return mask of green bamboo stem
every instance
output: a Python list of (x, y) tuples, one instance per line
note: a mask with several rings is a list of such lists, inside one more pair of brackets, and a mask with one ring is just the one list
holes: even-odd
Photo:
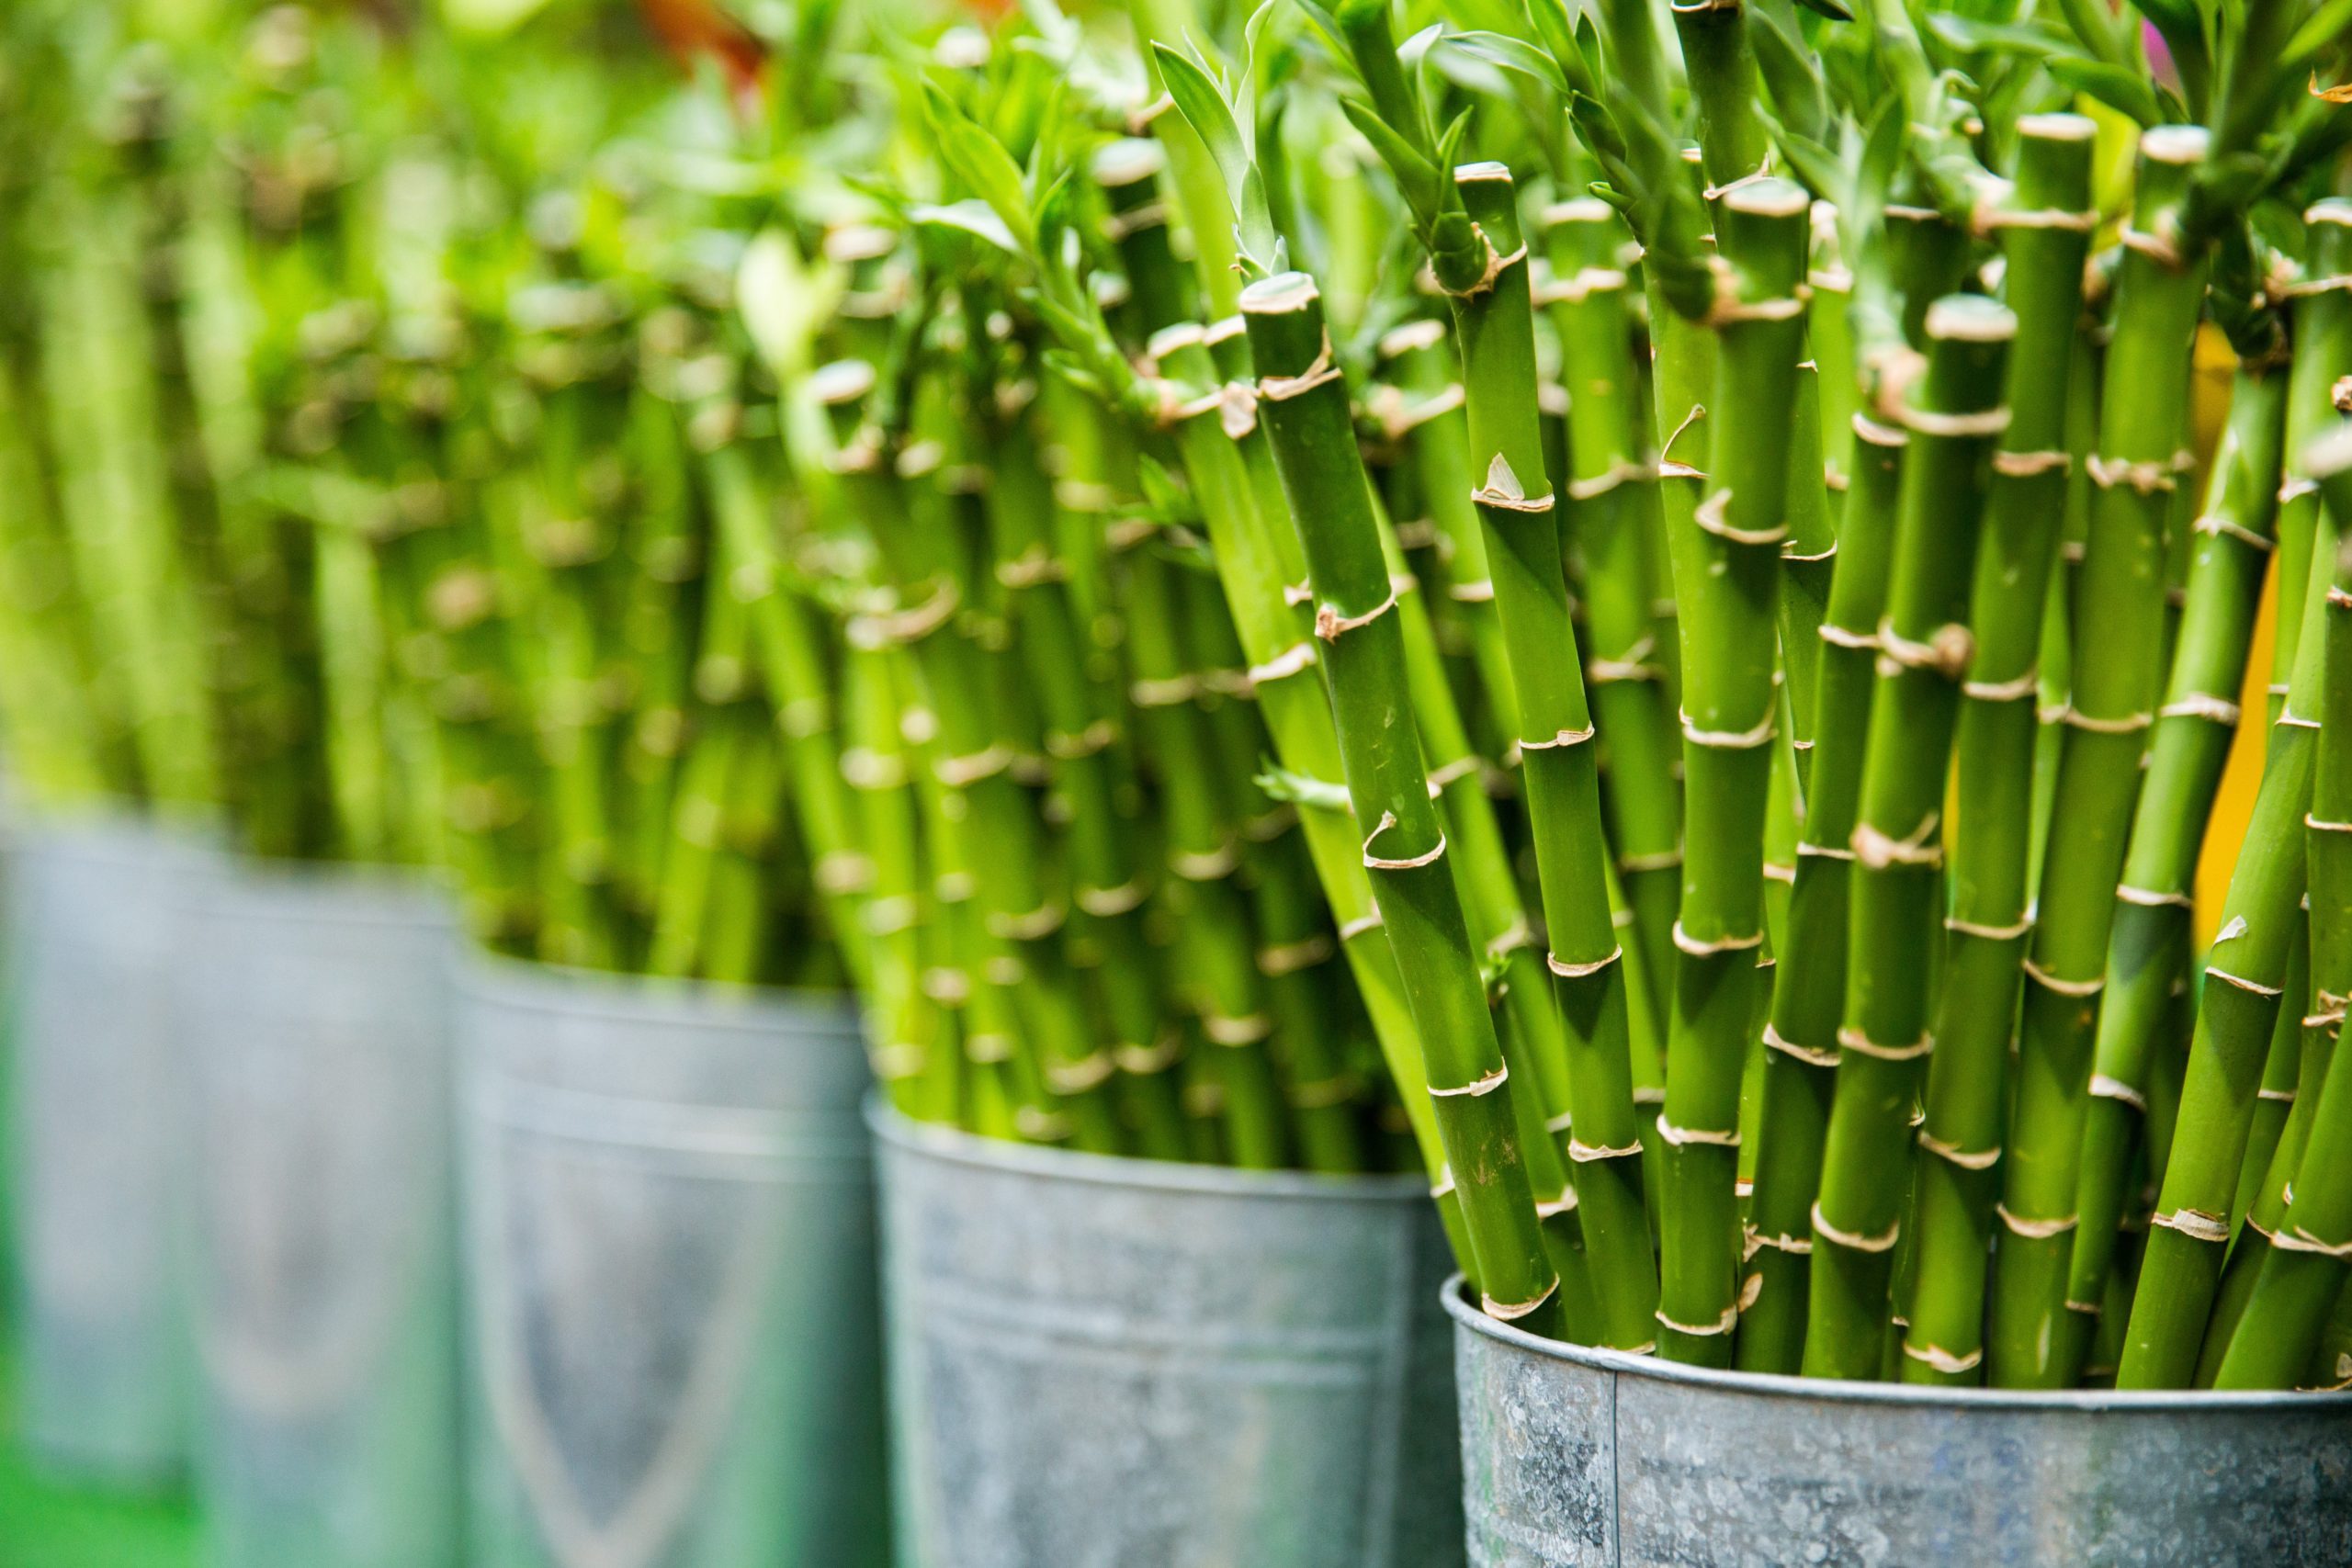
[(1507, 1076), (1451, 873), (1409, 712), (1401, 628), (1390, 613), (1396, 604), (1354, 439), (1346, 392), (1334, 366), (1314, 284), (1302, 274), (1286, 274), (1250, 286), (1240, 299), (1259, 379), (1259, 405), (1309, 565), (1350, 794), (1359, 823), (1369, 823), (1362, 852), (1420, 1035), (1439, 1124), (1480, 1272), (1483, 1302), (1488, 1313), (1544, 1333), (1557, 1323), (1559, 1278), (1546, 1254), (1512, 1126)]
[(1808, 773), (1810, 788), (1769, 1026), (1760, 1037), (1765, 1049), (1758, 1117), (1759, 1144), (1744, 1251), (1743, 1306), (1736, 1355), (1741, 1371), (1798, 1373), (1809, 1310), (1811, 1218), (1834, 1083), (1845, 987), (1853, 833), (1857, 826), (1871, 704), (1908, 433), (1850, 414), (1853, 441), (1836, 563), (1822, 626), (1815, 744)]
[(1965, 679), (1977, 651), (1970, 623), (1972, 577), (1996, 442), (2011, 422), (2002, 378), (2018, 320), (2007, 308), (1976, 297), (1954, 296), (1934, 303), (1925, 318), (1927, 364), (1903, 413), (1909, 434), (1864, 765), (1850, 887), (1850, 938), (1838, 1061), (1815, 1209), (1804, 1372), (1817, 1376), (1873, 1378), (1883, 1366), (1894, 1249), (1901, 1231), (1910, 1120), (1924, 1059), (1933, 1043), (1928, 978), (1938, 941), (1946, 776)]
[(1780, 423), (1792, 400), (1804, 324), (1797, 292), (1804, 273), (1806, 202), (1795, 186), (1766, 177), (1724, 194), (1718, 207), (1718, 245), (1724, 260), (1710, 322), (1718, 344), (1714, 388), (1704, 410), (1711, 425), (1704, 499), (1685, 516), (1669, 500), (1668, 520), (1681, 646), (1686, 847), (1667, 1069), (1668, 1100), (1657, 1128), (1666, 1143), (1659, 1350), (1668, 1358), (1726, 1367), (1732, 1362), (1739, 1246), (1735, 1194), (1739, 1086), (1750, 1032), (1759, 1015), (1757, 959), (1762, 938), (1762, 850), (1774, 712), (1775, 599), (1785, 526), (1788, 448)]
[(2279, 496), (2274, 635), (2268, 716), (2275, 722), (2295, 660), (2321, 502), (2315, 481), (2302, 465), (2311, 442), (2338, 421), (2334, 388), (2352, 368), (2352, 291), (2333, 284), (2352, 272), (2346, 251), (2352, 248), (2352, 200), (2333, 197), (2315, 203), (2302, 214), (2310, 253), (2304, 276), (2291, 287), (2292, 344), (2285, 443), (2285, 475)]
[(907, 647), (920, 671), (940, 740), (932, 769), (944, 793), (942, 817), (956, 823), (979, 928), (989, 944), (979, 982), (1002, 993), (1006, 1016), (1019, 1020), (1019, 1046), (1031, 1054), (1017, 1082), (1052, 1091), (1050, 1100), (1024, 1099), (1018, 1107), (1023, 1134), (1035, 1141), (1069, 1140), (1080, 1148), (1115, 1153), (1122, 1143), (1106, 1086), (1114, 1064), (1089, 1032), (1061, 941), (1068, 910), (1044, 881), (1046, 861), (1039, 825), (1012, 770), (1021, 740), (1000, 718), (998, 694), (987, 651), (956, 628), (956, 610), (970, 595), (950, 537), (935, 519), (916, 514), (887, 435), (863, 421), (864, 404), (875, 383), (871, 368), (856, 362), (840, 362), (817, 373), (817, 397), (843, 427), (832, 465), (852, 504), (874, 536), (898, 604), (879, 629), (889, 641)]
[(2352, 992), (2352, 763), (2342, 739), (2352, 732), (2352, 565), (2332, 518), (2352, 515), (2352, 437), (2340, 427), (2302, 449), (2296, 469), (2323, 487), (2327, 521), (2316, 532), (2333, 546), (2329, 588), (2322, 602), (2321, 652), (2312, 663), (2299, 660), (2287, 705), (2290, 712), (2305, 700), (2301, 684), (2316, 664), (2321, 723), (2304, 833), (2309, 873), (2311, 1032), (2323, 1036), (2324, 1077), (2299, 1087), (2312, 1101), (2290, 1192), (2258, 1247), (2259, 1269), (2214, 1376), (2216, 1387), (2285, 1389), (2302, 1378), (2344, 1287), (2352, 1238), (2352, 1164), (2344, 1157), (2352, 1120), (2352, 1072), (2334, 1044), (2340, 1033), (2346, 997)]
[(2163, 705), (2155, 724), (2118, 894), (2085, 1119), (2077, 1203), (2079, 1218), (2066, 1300), (2079, 1313), (2098, 1303), (2126, 1196), (2125, 1171), (2144, 1107), (2150, 1043), (2165, 1023), (2174, 985), (2186, 971), (2195, 876), (2205, 829), (2236, 726), (2248, 644), (2275, 526), (2288, 379), (2282, 365), (2249, 361), (2235, 376), (2229, 423), (2216, 456), (2203, 514), (2196, 522), (2196, 556)]
[(2116, 287), (2115, 331), (2108, 354), (2097, 449), (2086, 463), (2097, 490), (2075, 615), (2075, 645), (2101, 654), (2076, 661), (2052, 813), (2057, 823), (2042, 869), (2030, 951), (2011, 1134), (2003, 1159), (2002, 1235), (1996, 1258), (1987, 1341), (1988, 1380), (1997, 1386), (2049, 1386), (2064, 1382), (2082, 1357), (2064, 1337), (2089, 1323), (2063, 1310), (2076, 1215), (2076, 1182), (2098, 999), (2142, 755), (2157, 705), (2158, 647), (2163, 621), (2164, 525), (2178, 473), (2178, 414), (2188, 393), (2190, 344), (2202, 296), (2202, 256), (2179, 254), (2170, 239), (2191, 173), (2205, 154), (2206, 135), (2195, 127), (2165, 127), (2146, 135), (2140, 146), (2132, 226)]
[[(2262, 780), (2222, 912), (2222, 923), (2209, 953), (2177, 1117), (2127, 1328), (2117, 1380), (2119, 1388), (2186, 1387), (2193, 1381), (2229, 1238), (2229, 1216), (2266, 1058), (2278, 1018), (2306, 886), (2305, 836), (2298, 828), (2310, 813), (2318, 728), (2324, 710), (2328, 637), (2308, 605), (2291, 688), (2272, 734)], [(2322, 559), (2333, 559), (2336, 543), (2332, 521), (2324, 517), (2318, 536)], [(2322, 603), (2334, 580), (2314, 573), (2311, 588)]]
[[(1588, 198), (1548, 207), (1540, 220), (1548, 243), (1551, 276), (1542, 294), (1561, 344), (1568, 405), (1567, 530), (1584, 565), (1583, 619), (1590, 644), (1584, 672), (1603, 758), (1603, 797), (1616, 864), (1650, 987), (1669, 972), (1680, 852), (1679, 794), (1671, 786), (1677, 740), (1665, 676), (1646, 536), (1656, 506), (1657, 475), (1642, 450), (1643, 422), (1625, 272), (1617, 265), (1623, 226), (1606, 204)], [(1645, 999), (1655, 1013), (1661, 998), (1645, 987)]]
[(2007, 1060), (2027, 930), (2038, 658), (2071, 460), (2065, 440), (2066, 395), (2082, 304), (2082, 273), (2087, 241), (2092, 123), (2072, 115), (2032, 117), (2020, 122), (2017, 173), (2003, 229), (2007, 300), (2019, 322), (2007, 378), (2011, 421), (1996, 460), (1971, 601), (1975, 643), (1957, 733), (1957, 796), (1962, 804), (1951, 859), (1952, 898), (1944, 944), (1946, 980), (1937, 1011), (1915, 1179), (1917, 1193), (1902, 1378), (1916, 1382), (1973, 1383), (1980, 1379), (1984, 1293), (2005, 1111)]

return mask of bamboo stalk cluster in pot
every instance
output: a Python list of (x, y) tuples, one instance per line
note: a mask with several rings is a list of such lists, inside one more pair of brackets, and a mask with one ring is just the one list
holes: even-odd
[[(1874, 0), (1691, 6), (1316, 3), (1238, 12), (1140, 0), (1124, 18), (1032, 8), (989, 29), (886, 10), (833, 28), (848, 85), (796, 92), (792, 50), (541, 167), (510, 111), (479, 110), (471, 137), (288, 198), (341, 217), (284, 236), (187, 218), (189, 281), (275, 265), (322, 277), (303, 355), (240, 426), (207, 353), (184, 356), (217, 492), (220, 540), (302, 517), (311, 638), (263, 628), (312, 656), (337, 843), (455, 865), (494, 940), (560, 962), (774, 980), (821, 930), (866, 1001), (876, 1072), (908, 1115), (1096, 1153), (1341, 1171), (1419, 1164), (1485, 1310), (1538, 1334), (1742, 1371), (2018, 1387), (2340, 1384), (2352, 1375), (2345, 927), (2345, 507), (2352, 502), (2352, 225), (2339, 7), (2071, 9), (1997, 26)], [(56, 468), (63, 526), (12, 518), (5, 705), (22, 766), (69, 784), (131, 765), (157, 798), (207, 795), (181, 729), (270, 734), (259, 690), (194, 702), (99, 585), (164, 570), (184, 538), (154, 460), (93, 470), (14, 417), (0, 463)], [(45, 321), (115, 323), (109, 356), (7, 381), (8, 405), (90, 410), (126, 452), (176, 374), (116, 270), (41, 268)], [(352, 220), (404, 179), (460, 218), (424, 236)], [(2233, 753), (2260, 775), (2242, 843), (2215, 829)], [(78, 551), (78, 599), (40, 596), (56, 540)], [(2200, 407), (2199, 353), (2228, 356), (2226, 406)], [(2227, 865), (2227, 897), (2199, 912), (2199, 863)]]

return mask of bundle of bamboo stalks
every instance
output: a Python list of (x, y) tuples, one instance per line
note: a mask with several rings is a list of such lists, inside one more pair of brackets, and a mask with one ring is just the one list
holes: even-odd
[[(2352, 1069), (2332, 1071), (2346, 996), (2347, 768), (2352, 478), (2352, 223), (2341, 1), (1922, 14), (1891, 0), (1692, 6), (1359, 0), (1068, 17), (1041, 0), (994, 28), (811, 6), (763, 51), (730, 33), (724, 88), (535, 144), (511, 106), (428, 152), (359, 148), (319, 175), (296, 97), (276, 157), (245, 160), (242, 226), (208, 174), (104, 197), (184, 226), (183, 273), (251, 276), (301, 328), (258, 393), (230, 395), (228, 307), (142, 318), (127, 224), (62, 196), (49, 234), (105, 234), (37, 276), (43, 333), (107, 330), (106, 351), (12, 378), (1, 457), (66, 510), (79, 597), (44, 600), (43, 523), (13, 513), (5, 700), (17, 766), (78, 789), (131, 775), (158, 801), (265, 779), (229, 750), (313, 735), (335, 785), (312, 842), (449, 862), (493, 941), (564, 962), (770, 980), (822, 929), (865, 999), (877, 1073), (907, 1114), (1092, 1152), (1344, 1171), (1419, 1160), (1486, 1310), (1539, 1333), (1721, 1368), (2009, 1387), (2340, 1384), (2352, 1375)], [(210, 457), (220, 601), (148, 615), (186, 544), (155, 450), (184, 402)], [(270, 649), (252, 687), (201, 701), (165, 647), (210, 616)], [(2210, 830), (2232, 755), (2260, 774), (2242, 843)], [(2223, 416), (2199, 421), (2199, 344), (2230, 363)]]

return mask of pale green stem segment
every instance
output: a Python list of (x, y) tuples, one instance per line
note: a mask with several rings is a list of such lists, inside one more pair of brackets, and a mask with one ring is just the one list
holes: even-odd
[(1915, 1171), (1914, 1269), (1900, 1374), (1905, 1382), (1972, 1383), (1981, 1380), (1984, 1283), (2005, 1111), (2007, 1055), (2026, 938), (2038, 660), (2071, 462), (2065, 440), (2066, 395), (2083, 300), (2082, 275), (2089, 237), (2091, 121), (2075, 115), (2031, 116), (2020, 122), (2017, 174), (2001, 223), (2007, 300), (2018, 321), (2007, 377), (2011, 421), (1996, 455), (1970, 607), (1974, 647), (1956, 734), (1957, 798), (1963, 804), (1950, 854), (1951, 900), (1944, 963)]
[(2352, 200), (2334, 197), (2315, 203), (2304, 214), (2309, 254), (2304, 275), (2296, 284), (2291, 305), (2292, 346), (2285, 447), (2285, 472), (2277, 523), (2278, 588), (2268, 718), (2276, 720), (2296, 656), (2322, 498), (2302, 460), (2312, 440), (2337, 423), (2343, 412), (2335, 401), (2337, 382), (2352, 371), (2352, 291), (2342, 281), (2352, 274), (2346, 253), (2352, 246)]
[(1686, 846), (1668, 1047), (1667, 1103), (1656, 1129), (1665, 1143), (1659, 1349), (1670, 1358), (1708, 1365), (1732, 1364), (1740, 1238), (1736, 1193), (1739, 1088), (1759, 1001), (1764, 830), (1775, 715), (1775, 605), (1788, 491), (1786, 424), (1802, 341), (1807, 202), (1794, 185), (1763, 177), (1724, 194), (1718, 208), (1719, 271), (1711, 321), (1718, 348), (1702, 500), (1684, 516), (1669, 504), (1668, 527), (1681, 645)]
[(2205, 155), (2206, 133), (2194, 127), (2162, 127), (2141, 141), (2133, 218), (2116, 285), (2115, 328), (2108, 355), (2097, 446), (2085, 463), (2097, 491), (2075, 604), (2074, 647), (2102, 650), (2097, 659), (2076, 659), (2052, 810), (2056, 824), (2043, 863), (2029, 953), (2016, 1093), (1998, 1213), (2005, 1228), (1996, 1255), (1987, 1343), (1988, 1380), (1996, 1386), (2064, 1386), (2083, 1356), (2065, 1337), (2089, 1320), (2063, 1311), (2074, 1234), (2082, 1125), (2110, 923), (2147, 735), (2158, 706), (2166, 517), (2182, 468), (2178, 422), (2188, 387), (2190, 344), (2203, 294), (2202, 254), (2183, 255), (2172, 240), (2191, 174)]
[(2012, 417), (2002, 399), (2007, 355), (2018, 321), (2007, 306), (1961, 294), (1936, 302), (1926, 314), (1926, 370), (1911, 390), (1902, 418), (1910, 434), (1870, 716), (1850, 890), (1849, 960), (1835, 1085), (1813, 1224), (1810, 1310), (1803, 1369), (1808, 1375), (1873, 1379), (1883, 1363), (1894, 1247), (1901, 1232), (1912, 1111), (1931, 1038), (1929, 979), (1940, 934), (1943, 818), (1948, 766), (1965, 681), (1978, 651), (1970, 626), (1972, 574), (1997, 442)]
[[(2303, 823), (2309, 878), (2311, 1010), (2305, 1032), (2321, 1037), (2319, 1078), (2305, 1077), (2298, 1089), (2298, 1114), (2306, 1097), (2312, 1101), (2291, 1189), (2257, 1250), (2258, 1272), (2214, 1375), (2216, 1387), (2285, 1388), (2303, 1378), (2352, 1265), (2352, 1067), (2335, 1045), (2352, 984), (2352, 553), (2344, 549), (2340, 531), (2323, 525), (2321, 536), (2337, 533), (2328, 591), (2324, 599), (2318, 733), (2310, 807)], [(2352, 432), (2340, 427), (2300, 453), (2297, 468), (2323, 487), (2327, 516), (2352, 516)], [(2289, 697), (2290, 709), (2301, 700), (2300, 685)]]
[(1364, 833), (1361, 852), (1422, 1043), (1428, 1085), (1490, 1314), (1545, 1332), (1558, 1318), (1559, 1277), (1547, 1255), (1513, 1123), (1510, 1086), (1412, 720), (1401, 620), (1343, 386), (1312, 279), (1293, 272), (1244, 289), (1241, 305), (1256, 369), (1258, 403), (1308, 567), (1316, 606), (1315, 632), (1329, 674), (1349, 795)]

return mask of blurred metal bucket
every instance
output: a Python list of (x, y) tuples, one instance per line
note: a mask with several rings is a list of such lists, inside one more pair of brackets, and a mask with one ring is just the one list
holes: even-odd
[(1993, 1393), (1717, 1372), (1541, 1340), (1483, 1316), (1450, 1284), (1444, 1298), (1455, 1325), (1470, 1561), (1477, 1568), (1780, 1563), (1872, 1564), (2341, 1564), (2352, 1561), (2352, 1394)]
[(910, 1568), (1434, 1568), (1461, 1562), (1459, 1483), (1448, 1337), (1434, 1294), (1450, 1264), (1424, 1182), (1414, 1177), (1340, 1179), (1125, 1160), (1013, 1145), (917, 1124), (876, 1108), (883, 1157), (895, 1473), (903, 1564)]
[(180, 1126), (169, 1015), (175, 908), (186, 886), (206, 875), (216, 856), (201, 839), (126, 817), (29, 820), (11, 836), (8, 926), (14, 1011), (12, 1203), (18, 1273), (19, 1431), (40, 1462), (73, 1478), (143, 1487), (167, 1485), (179, 1476), (187, 1455), (188, 1351), (172, 1263), (169, 1189)]
[(447, 899), (423, 878), (390, 872), (243, 863), (198, 882), (185, 900), (175, 998), (187, 1087), (189, 1166), (182, 1190), (189, 1317), (198, 1359), (196, 1485), (214, 1568), (453, 1568), (458, 1558), (456, 1290), (451, 1185), (448, 974), (455, 934)]
[(879, 1568), (888, 1540), (869, 1144), (858, 1114), (868, 1075), (854, 1012), (832, 998), (653, 982), (481, 960), (460, 978), (461, 1177), (467, 1253), (471, 1548), (483, 1568), (731, 1568), (757, 1564)]

